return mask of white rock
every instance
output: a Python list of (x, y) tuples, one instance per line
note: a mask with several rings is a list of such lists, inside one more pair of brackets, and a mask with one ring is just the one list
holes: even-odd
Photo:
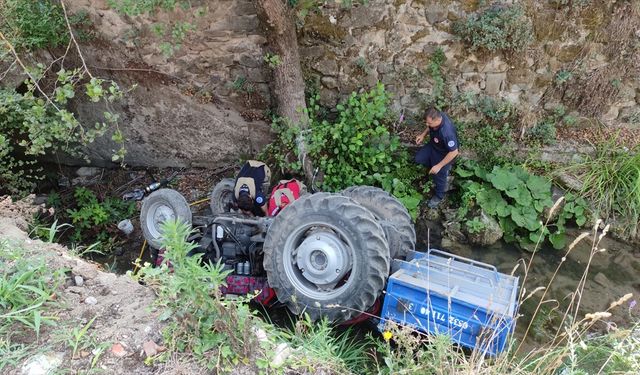
[(267, 336), (266, 332), (262, 329), (260, 328), (256, 328), (254, 331), (256, 336), (260, 342), (264, 342), (267, 341)]
[(53, 373), (56, 368), (61, 365), (64, 354), (62, 353), (50, 353), (48, 354), (41, 354), (36, 356), (32, 358), (23, 366), (21, 370), (21, 374), (26, 375), (44, 375), (48, 374)]
[(102, 169), (101, 168), (91, 167), (81, 167), (76, 171), (76, 175), (80, 177), (92, 177), (97, 175), (101, 173)]
[(93, 305), (97, 304), (97, 299), (95, 297), (91, 296), (89, 297), (87, 297), (84, 302), (88, 305)]
[(281, 343), (276, 347), (274, 356), (271, 362), (271, 366), (277, 367), (281, 366), (290, 355), (291, 355), (292, 351), (291, 347), (286, 343)]
[(82, 276), (76, 275), (74, 278), (75, 285), (81, 287), (83, 286), (84, 282)]

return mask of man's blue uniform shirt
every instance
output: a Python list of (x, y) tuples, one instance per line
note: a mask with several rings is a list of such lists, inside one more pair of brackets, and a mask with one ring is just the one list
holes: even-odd
[(434, 150), (443, 155), (458, 149), (458, 140), (455, 127), (450, 119), (442, 112), (442, 124), (435, 130), (429, 128), (430, 142)]

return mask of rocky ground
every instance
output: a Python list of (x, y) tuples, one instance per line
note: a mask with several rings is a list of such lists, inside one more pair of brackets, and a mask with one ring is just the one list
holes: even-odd
[[(50, 270), (65, 269), (65, 280), (52, 297), (51, 311), (47, 312), (56, 316), (57, 324), (52, 327), (45, 326), (37, 339), (33, 334), (16, 332), (19, 341), (31, 347), (27, 356), (17, 366), (3, 369), (3, 374), (84, 373), (100, 372), (112, 374), (183, 374), (202, 373), (200, 369), (187, 358), (176, 357), (168, 363), (155, 365), (147, 360), (165, 349), (161, 344), (161, 327), (157, 318), (158, 312), (153, 306), (155, 296), (152, 290), (139, 284), (128, 276), (104, 272), (97, 264), (91, 263), (70, 254), (69, 250), (59, 245), (29, 239), (27, 221), (40, 207), (33, 206), (29, 200), (14, 202), (8, 197), (0, 198), (0, 238), (23, 250), (26, 258), (43, 259)], [(68, 341), (75, 331), (87, 326), (87, 331), (80, 340), (88, 345), (77, 351), (75, 357)]]

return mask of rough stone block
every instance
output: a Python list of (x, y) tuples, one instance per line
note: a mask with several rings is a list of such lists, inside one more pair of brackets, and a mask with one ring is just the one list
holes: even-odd
[(426, 8), (425, 13), (428, 22), (432, 25), (445, 21), (447, 18), (448, 13), (447, 8), (439, 4), (433, 4)]
[(326, 88), (333, 89), (334, 89), (338, 87), (338, 83), (336, 79), (333, 77), (323, 77), (321, 78), (321, 82)]
[(505, 72), (509, 69), (509, 65), (505, 62), (503, 61), (501, 57), (497, 56), (483, 66), (482, 67), (480, 71), (482, 73), (500, 73)]
[(485, 80), (485, 88), (486, 94), (491, 95), (496, 95), (501, 91), (503, 82), (505, 81), (507, 76), (506, 73), (487, 73)]
[(313, 64), (313, 68), (319, 72), (326, 76), (336, 76), (338, 73), (338, 66), (335, 60), (323, 60), (317, 62)]

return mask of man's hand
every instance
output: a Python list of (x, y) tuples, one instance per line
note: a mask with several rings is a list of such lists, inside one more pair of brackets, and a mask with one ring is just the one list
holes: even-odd
[(436, 174), (440, 171), (442, 167), (440, 165), (436, 164), (430, 169), (429, 174), (435, 175)]
[(422, 133), (418, 135), (417, 135), (415, 139), (416, 144), (418, 145), (422, 144), (426, 135), (427, 134)]

